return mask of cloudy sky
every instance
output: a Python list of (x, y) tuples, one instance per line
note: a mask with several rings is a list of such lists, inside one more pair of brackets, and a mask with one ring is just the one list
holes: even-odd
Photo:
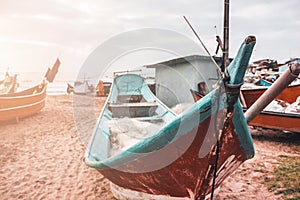
[[(216, 50), (215, 34), (222, 35), (223, 17), (223, 1), (219, 0), (210, 1), (206, 0), (193, 0), (185, 1), (181, 0), (163, 1), (154, 0), (150, 1), (142, 0), (121, 1), (113, 0), (108, 1), (100, 0), (45, 0), (41, 1), (33, 0), (20, 1), (16, 0), (0, 0), (0, 72), (4, 72), (9, 67), (10, 71), (21, 74), (27, 72), (43, 73), (59, 57), (62, 63), (59, 78), (66, 78), (77, 74), (81, 67), (92, 52), (107, 41), (125, 32), (146, 28), (165, 29), (181, 34), (188, 38), (197, 42), (193, 34), (182, 17), (184, 15), (188, 18), (212, 54)], [(299, 13), (300, 7), (298, 0), (254, 0), (250, 1), (242, 0), (230, 1), (230, 56), (234, 57), (239, 45), (247, 35), (256, 35), (257, 43), (251, 60), (269, 58), (284, 61), (292, 57), (300, 57), (300, 17)], [(168, 53), (156, 53), (134, 64), (147, 64), (171, 58), (175, 56)], [(136, 57), (131, 55), (124, 59), (124, 64), (136, 59)], [(119, 65), (123, 64), (120, 60), (112, 64)]]

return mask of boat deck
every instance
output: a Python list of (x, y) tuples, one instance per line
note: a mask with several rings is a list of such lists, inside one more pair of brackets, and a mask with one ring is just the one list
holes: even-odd
[(134, 103), (124, 103), (110, 104), (108, 105), (108, 109), (112, 112), (112, 116), (113, 118), (120, 117), (129, 117), (133, 118), (138, 117), (144, 117), (153, 116), (155, 112), (155, 111), (158, 107), (158, 105), (154, 102), (136, 102)]

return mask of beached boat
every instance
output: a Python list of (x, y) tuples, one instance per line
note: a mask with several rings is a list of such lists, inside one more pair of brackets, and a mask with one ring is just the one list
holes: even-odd
[[(299, 132), (300, 97), (297, 97), (294, 103), (290, 104), (290, 105), (283, 101), (279, 100), (271, 101), (275, 98), (283, 91), (284, 91), (295, 78), (299, 76), (300, 72), (300, 60), (295, 59), (293, 63), (289, 67), (272, 85), (269, 89), (265, 92), (247, 109), (245, 113), (245, 117), (247, 121), (250, 125), (259, 126), (284, 130)], [(275, 113), (273, 109), (277, 111)]]
[(97, 85), (96, 88), (96, 96), (108, 96), (109, 92), (110, 92), (111, 84), (113, 83), (109, 82), (104, 82), (106, 81), (99, 80)]
[[(267, 108), (264, 110), (252, 120), (248, 124), (255, 127), (260, 127), (279, 130), (294, 132), (300, 132), (300, 111), (296, 112), (286, 112), (281, 108), (278, 109), (278, 110), (274, 107), (273, 109), (269, 109)], [(192, 95), (195, 101), (199, 101), (199, 100), (204, 97), (197, 91), (191, 90)], [(250, 105), (249, 101), (249, 96), (244, 97), (243, 101), (248, 103), (246, 104), (251, 106), (260, 96), (259, 94), (254, 101), (253, 99), (251, 103)], [(281, 94), (276, 98), (282, 97), (280, 98), (289, 99), (291, 102), (293, 98), (298, 99), (300, 98), (295, 96), (290, 97), (286, 97), (282, 94)], [(291, 90), (291, 86), (282, 91), (285, 92)], [(244, 112), (248, 109), (244, 107)], [(300, 88), (299, 87), (297, 92), (294, 93), (298, 93)], [(300, 106), (300, 101), (299, 104)]]
[[(268, 86), (258, 86), (252, 85), (250, 88), (249, 85), (245, 87), (242, 87), (242, 94), (246, 104), (246, 108), (249, 108), (268, 88)], [(290, 103), (291, 103), (295, 102), (298, 96), (300, 96), (300, 83), (296, 83), (290, 85), (279, 94), (276, 98), (287, 102)]]
[(26, 90), (14, 93), (4, 95), (0, 95), (0, 122), (5, 121), (14, 120), (18, 121), (21, 118), (23, 118), (34, 114), (42, 109), (45, 105), (47, 82), (40, 84)]
[(69, 83), (67, 83), (68, 87), (67, 89), (67, 93), (72, 93), (82, 95), (92, 94), (95, 93), (95, 87), (93, 85), (89, 84), (90, 83), (86, 80), (82, 81), (83, 82), (79, 81), (75, 81), (74, 83), (74, 86), (73, 86)]
[(42, 83), (25, 90), (13, 93), (0, 95), (0, 122), (9, 121), (13, 120), (17, 121), (22, 118), (30, 116), (36, 113), (42, 109), (45, 105), (46, 97), (46, 90), (48, 81), (52, 82), (57, 72), (58, 68), (61, 62), (57, 59), (54, 65), (51, 70), (49, 68)]
[[(293, 58), (283, 63), (277, 63), (277, 60), (265, 59), (259, 60), (252, 63), (248, 66), (248, 72), (245, 78), (245, 83), (242, 87), (241, 92), (242, 90), (242, 97), (244, 100), (244, 107), (249, 108), (268, 88), (284, 73), (279, 71), (279, 67), (290, 67), (291, 63), (296, 62), (300, 58)], [(281, 93), (275, 98), (291, 103), (295, 102), (298, 96), (300, 96), (300, 82), (296, 75), (294, 78), (295, 80)]]
[(257, 127), (260, 127), (272, 129), (281, 130), (300, 133), (300, 114), (285, 113), (272, 111), (262, 111), (261, 113), (250, 122), (249, 121), (249, 125)]
[[(255, 42), (255, 37), (247, 37), (240, 49), (236, 58), (227, 69), (230, 79), (225, 88), (219, 87), (205, 96), (188, 110), (180, 115), (176, 116), (164, 107), (160, 103), (144, 84), (132, 79), (128, 80), (125, 75), (118, 77), (114, 80), (111, 92), (101, 113), (96, 127), (85, 154), (85, 163), (89, 166), (96, 169), (112, 182), (112, 191), (117, 198), (124, 198), (141, 199), (203, 199), (222, 183), (224, 179), (232, 173), (241, 163), (254, 156), (253, 142), (238, 98), (239, 94), (239, 88), (243, 81), (244, 76)], [(161, 127), (156, 131), (114, 154), (110, 153), (113, 146), (112, 131), (109, 127), (111, 120), (122, 120), (128, 118), (135, 120), (145, 120), (152, 122), (157, 120), (161, 122)], [(119, 107), (118, 100), (123, 102), (124, 98), (127, 102)], [(146, 100), (146, 107), (142, 106), (141, 98)], [(141, 103), (141, 108), (134, 107)], [(120, 113), (120, 107), (125, 111)], [(135, 100), (140, 100), (137, 104)]]
[[(286, 113), (274, 110), (266, 110), (263, 111), (248, 124), (254, 126), (273, 129), (288, 131), (295, 132), (300, 132), (300, 114), (292, 113)], [(251, 87), (247, 86), (242, 88), (241, 98), (245, 109), (246, 110), (254, 104), (254, 102), (272, 85), (264, 86), (258, 86), (252, 85)], [(275, 98), (291, 104), (296, 101), (296, 100), (300, 95), (300, 83), (296, 83), (290, 85), (279, 94), (279, 95)]]

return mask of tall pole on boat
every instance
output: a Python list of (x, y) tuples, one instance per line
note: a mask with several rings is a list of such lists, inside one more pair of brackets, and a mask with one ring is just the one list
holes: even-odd
[[(228, 58), (229, 46), (229, 0), (224, 0), (224, 15), (223, 40), (224, 42), (222, 52), (223, 52), (223, 56), (221, 68), (222, 73), (224, 76), (225, 68), (228, 66), (229, 62)], [(220, 148), (220, 136), (218, 133), (219, 130), (216, 130), (217, 134), (216, 151), (216, 155), (214, 167), (214, 172), (212, 181), (211, 194), (210, 199), (213, 200), (217, 174), (218, 168), (217, 170), (219, 160)], [(217, 111), (219, 110), (217, 107)], [(215, 120), (215, 124), (217, 123)], [(219, 103), (216, 104), (219, 105)]]
[(291, 65), (289, 67), (272, 85), (268, 90), (264, 92), (254, 104), (245, 112), (245, 116), (247, 123), (248, 123), (256, 117), (270, 102), (274, 99), (296, 78), (297, 78), (300, 72), (300, 63), (298, 59), (298, 62)]
[(229, 54), (229, 0), (224, 0), (224, 16), (223, 33), (223, 42), (224, 40), (223, 49), (223, 59), (222, 70), (224, 73), (225, 68), (228, 66), (229, 60), (228, 62)]

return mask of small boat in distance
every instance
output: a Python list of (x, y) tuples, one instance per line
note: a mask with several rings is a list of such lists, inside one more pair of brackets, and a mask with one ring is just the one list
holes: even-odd
[[(112, 182), (112, 190), (116, 198), (142, 197), (139, 199), (204, 199), (216, 188), (241, 164), (254, 156), (254, 149), (252, 139), (239, 101), (237, 101), (240, 92), (239, 87), (242, 83), (255, 42), (255, 37), (249, 35), (241, 46), (235, 60), (230, 65), (227, 69), (230, 80), (225, 84), (226, 90), (220, 86), (206, 95), (188, 110), (176, 116), (162, 105), (139, 78), (128, 78), (124, 76), (116, 77), (113, 83), (111, 92), (99, 117), (98, 123), (86, 151), (84, 160), (87, 165), (98, 170), (102, 175)], [(120, 126), (120, 120), (144, 122), (163, 122), (158, 128), (151, 128), (152, 132), (148, 135), (144, 135), (134, 142), (116, 152), (111, 153), (117, 136), (112, 132), (117, 129), (114, 125)], [(137, 136), (131, 122), (127, 135)], [(224, 116), (224, 124), (220, 121), (220, 116)], [(124, 141), (121, 136), (117, 141)], [(146, 125), (140, 125), (145, 129)], [(124, 132), (120, 129), (119, 133)]]
[(19, 119), (30, 116), (36, 113), (42, 109), (45, 105), (46, 95), (46, 90), (48, 81), (52, 82), (57, 72), (60, 62), (58, 58), (55, 63), (52, 68), (53, 69), (48, 69), (47, 74), (46, 72), (45, 78), (41, 83), (30, 88), (25, 90), (13, 93), (0, 95), (0, 122), (13, 121), (19, 121)]
[(74, 86), (73, 86), (69, 83), (67, 83), (68, 87), (67, 88), (67, 92), (68, 94), (72, 93), (81, 95), (94, 94), (95, 92), (95, 87), (86, 80), (82, 81), (76, 81), (74, 82)]
[(96, 88), (96, 96), (108, 96), (108, 94), (109, 94), (112, 83), (111, 82), (107, 82), (100, 80), (99, 80), (97, 85)]
[(17, 75), (16, 74), (12, 76), (7, 72), (6, 71), (5, 78), (2, 80), (0, 80), (0, 95), (2, 94), (6, 94), (15, 92), (18, 86), (17, 77)]

